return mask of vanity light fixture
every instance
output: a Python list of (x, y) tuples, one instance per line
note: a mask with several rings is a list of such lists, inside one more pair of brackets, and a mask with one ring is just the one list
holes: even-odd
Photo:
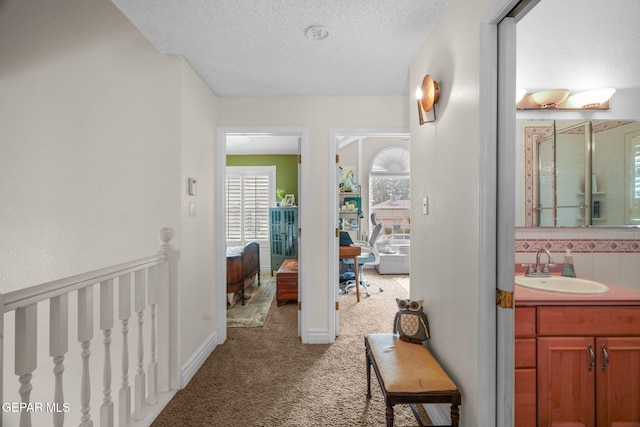
[(603, 88), (601, 89), (594, 89), (576, 93), (572, 93), (567, 89), (552, 89), (544, 90), (532, 93), (525, 93), (516, 103), (516, 108), (523, 110), (538, 110), (542, 109), (559, 110), (604, 110), (609, 109), (611, 96), (615, 93), (615, 89), (611, 88)]
[[(421, 85), (417, 87), (415, 94), (417, 101), (419, 121), (420, 125), (427, 123), (434, 122), (436, 119), (435, 109), (434, 107), (439, 98), (439, 84), (429, 75), (425, 75)], [(433, 118), (430, 120), (425, 120), (426, 113), (432, 110), (433, 108)]]

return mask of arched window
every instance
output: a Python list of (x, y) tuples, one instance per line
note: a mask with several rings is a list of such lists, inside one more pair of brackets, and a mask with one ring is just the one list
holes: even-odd
[(410, 231), (410, 151), (402, 147), (392, 146), (379, 151), (372, 161), (369, 177), (369, 202), (370, 212), (376, 214), (377, 221), (383, 224), (380, 236), (383, 238), (388, 237), (395, 239), (409, 239)]

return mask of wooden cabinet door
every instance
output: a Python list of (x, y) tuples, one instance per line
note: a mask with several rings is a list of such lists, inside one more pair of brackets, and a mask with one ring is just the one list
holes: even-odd
[(609, 337), (596, 339), (597, 363), (596, 368), (596, 383), (597, 405), (596, 412), (599, 426), (616, 427), (640, 427), (640, 337)]
[(521, 368), (515, 370), (515, 381), (514, 404), (515, 409), (514, 416), (514, 427), (536, 427), (536, 368)]
[(592, 337), (540, 337), (538, 341), (538, 427), (595, 427), (595, 421), (594, 407), (595, 403), (595, 374), (596, 366), (592, 365), (592, 349), (595, 357), (595, 343)]

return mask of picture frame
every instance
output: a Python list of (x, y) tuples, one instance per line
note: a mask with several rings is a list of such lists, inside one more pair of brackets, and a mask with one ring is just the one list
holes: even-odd
[(287, 207), (291, 207), (295, 205), (295, 195), (291, 194), (286, 194), (282, 200), (282, 206)]
[(347, 193), (354, 192), (354, 188), (357, 184), (355, 183), (356, 171), (356, 166), (340, 166), (339, 186), (341, 192), (345, 192)]

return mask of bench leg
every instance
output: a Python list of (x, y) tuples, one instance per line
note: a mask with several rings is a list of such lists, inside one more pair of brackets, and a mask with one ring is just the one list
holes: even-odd
[(394, 423), (394, 412), (393, 405), (387, 405), (386, 408), (386, 427), (393, 427)]
[(371, 360), (369, 356), (368, 352), (366, 352), (366, 365), (367, 385), (367, 398), (371, 398), (371, 389), (370, 391), (371, 385)]
[(451, 409), (451, 415), (452, 427), (458, 427), (459, 425), (459, 410), (458, 405), (454, 404), (452, 404)]

